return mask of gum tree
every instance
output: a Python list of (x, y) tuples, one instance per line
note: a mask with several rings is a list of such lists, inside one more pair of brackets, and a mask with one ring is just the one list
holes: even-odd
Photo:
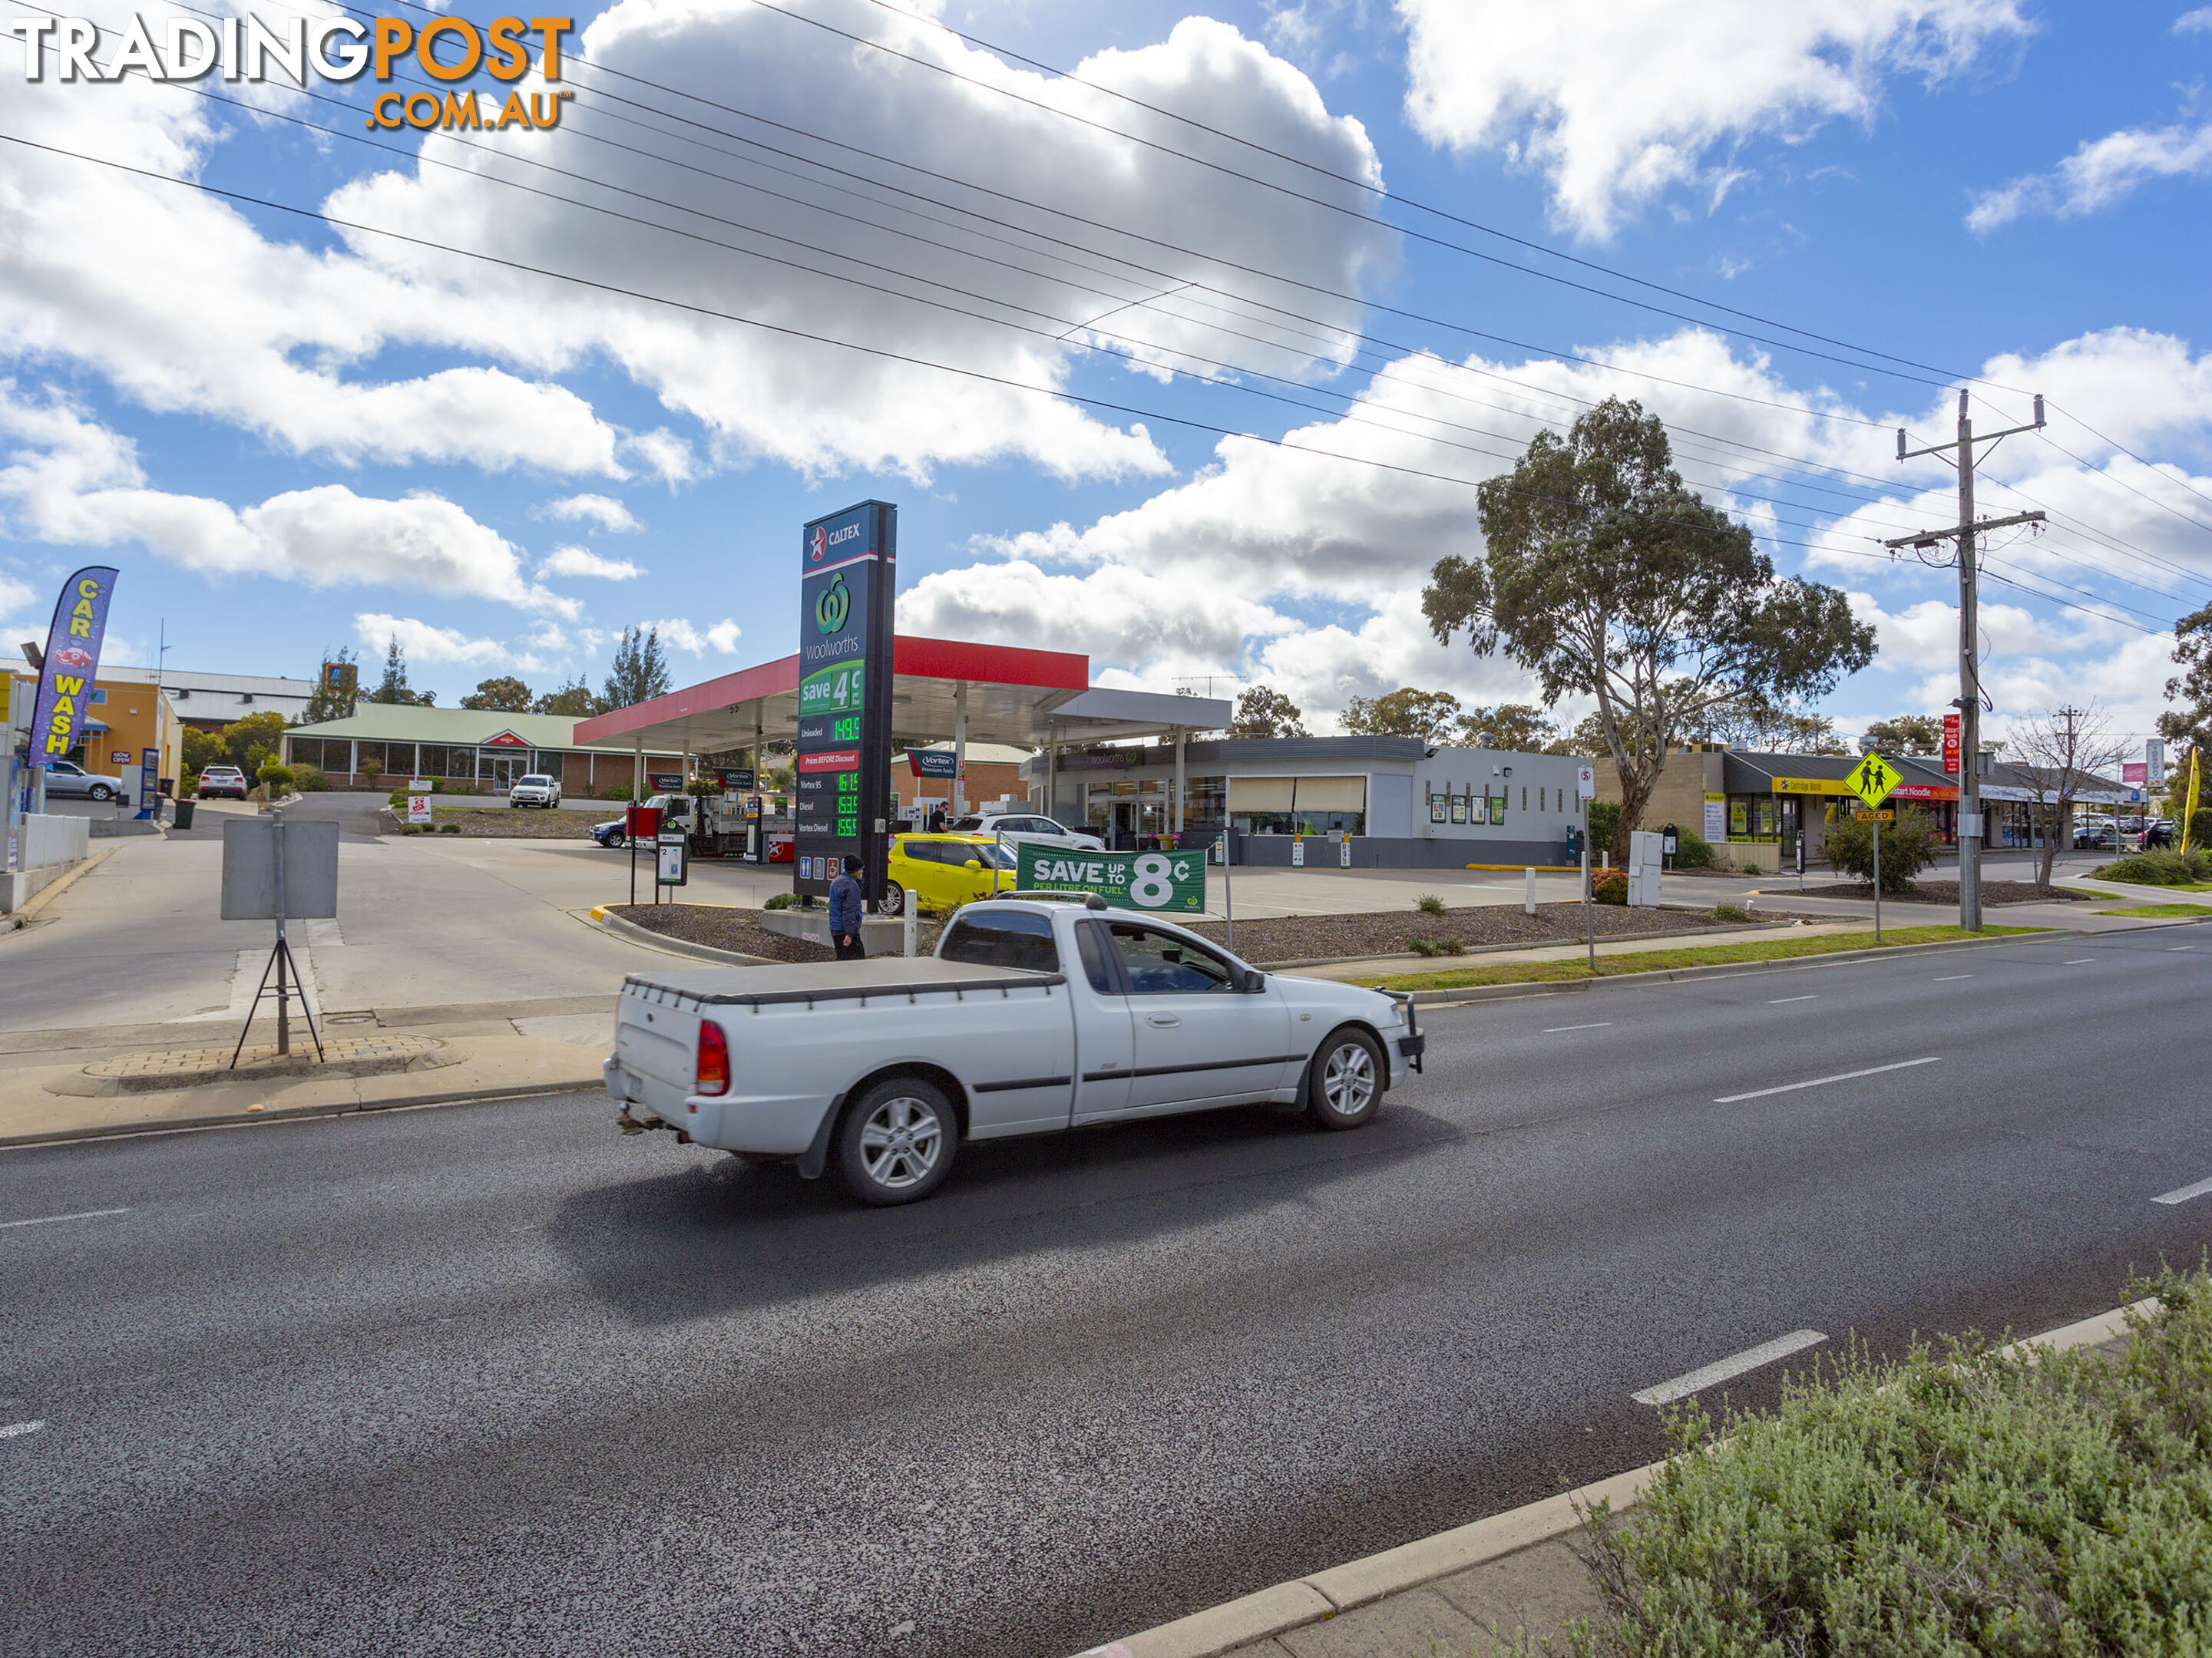
[(1449, 555), (1435, 565), (1422, 604), (1435, 636), (1446, 644), (1463, 631), (1478, 653), (1500, 653), (1537, 676), (1546, 703), (1589, 696), (1620, 784), (1622, 807), (1612, 850), (1621, 859), (1661, 771), (1668, 742), (1721, 709), (1756, 697), (1781, 705), (1820, 697), (1874, 658), (1874, 629), (1854, 619), (1841, 591), (1799, 578), (1781, 578), (1746, 530), (1686, 487), (1674, 470), (1662, 424), (1636, 404), (1611, 398), (1578, 417), (1566, 437), (1542, 431), (1510, 474), (1484, 482), (1477, 496), (1486, 550), (1473, 560)]

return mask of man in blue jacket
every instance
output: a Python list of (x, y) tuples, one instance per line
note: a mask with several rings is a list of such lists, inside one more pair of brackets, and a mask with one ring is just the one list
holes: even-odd
[(829, 920), (836, 960), (865, 959), (862, 928), (865, 897), (859, 876), (862, 863), (859, 857), (848, 855), (843, 859), (842, 872), (833, 882), (829, 892)]

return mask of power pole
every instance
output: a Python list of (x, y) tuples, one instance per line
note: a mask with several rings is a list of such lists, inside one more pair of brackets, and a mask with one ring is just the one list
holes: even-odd
[(1978, 536), (1990, 530), (2045, 520), (2045, 513), (2038, 511), (1977, 521), (1974, 516), (1973, 477), (1977, 441), (1993, 443), (2016, 433), (2039, 429), (2045, 424), (2043, 396), (2035, 394), (2033, 422), (1976, 437), (1969, 414), (1969, 392), (1960, 390), (1956, 445), (1937, 445), (1908, 452), (1906, 432), (1898, 428), (1898, 458), (1900, 462), (1927, 454), (1951, 459), (1959, 475), (1959, 518), (1955, 525), (1885, 541), (1890, 549), (1932, 547), (1946, 538), (1956, 540), (1960, 592), (1960, 695), (1955, 704), (1960, 711), (1960, 767), (1958, 834), (1960, 857), (1960, 927), (1976, 933), (1982, 929), (1979, 854), (1984, 831), (1978, 786), (1978, 724), (1981, 704), (1978, 667), (1977, 574)]

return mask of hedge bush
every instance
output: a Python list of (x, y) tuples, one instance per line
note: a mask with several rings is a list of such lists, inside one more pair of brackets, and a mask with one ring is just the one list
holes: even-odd
[(2095, 877), (2136, 884), (2166, 885), (2191, 884), (2212, 878), (2212, 862), (2202, 850), (2193, 847), (2189, 851), (2156, 850), (2131, 854), (2095, 869)]
[(1611, 848), (1620, 814), (1620, 802), (1592, 799), (1588, 805), (1591, 862), (1595, 866), (1601, 855)]
[(1597, 903), (1626, 906), (1628, 896), (1628, 883), (1626, 872), (1619, 870), (1593, 872), (1591, 890), (1592, 899)]
[(325, 774), (321, 768), (307, 762), (295, 762), (292, 767), (294, 776), (294, 786), (301, 793), (326, 791), (328, 786)]
[(780, 891), (772, 894), (764, 901), (763, 908), (766, 910), (780, 910), (790, 908), (795, 902), (794, 895), (788, 891)]
[(1899, 811), (1892, 823), (1879, 824), (1861, 822), (1840, 809), (1836, 821), (1827, 826), (1823, 854), (1834, 870), (1871, 885), (1874, 878), (1874, 829), (1880, 828), (1881, 890), (1886, 894), (1900, 894), (1910, 890), (1918, 872), (1936, 862), (1938, 841), (1928, 814), (1917, 811)]
[(296, 777), (293, 768), (274, 760), (263, 762), (256, 774), (257, 779), (272, 799), (295, 787)]
[(627, 803), (632, 799), (634, 792), (631, 784), (616, 784), (605, 788), (601, 793), (601, 798), (611, 801)]
[(2033, 1357), (2006, 1355), (1972, 1334), (1938, 1354), (1923, 1344), (1899, 1363), (1876, 1362), (1858, 1348), (1786, 1387), (1775, 1412), (1710, 1415), (1693, 1402), (1668, 1418), (1674, 1457), (1623, 1523), (1592, 1516), (1597, 1577), (1612, 1612), (1604, 1624), (1571, 1631), (1573, 1649), (1589, 1658), (1663, 1654), (1680, 1658), (1762, 1654), (1954, 1655), (2200, 1654), (2212, 1649), (2212, 1284), (2203, 1270), (2128, 1285), (2130, 1297), (2154, 1289), (2165, 1305), (2154, 1324), (2132, 1318), (2126, 1355), (2115, 1364), (2089, 1348)]
[(1698, 833), (1685, 829), (1677, 829), (1677, 849), (1673, 862), (1676, 868), (1708, 868), (1713, 865), (1716, 857), (1711, 844)]

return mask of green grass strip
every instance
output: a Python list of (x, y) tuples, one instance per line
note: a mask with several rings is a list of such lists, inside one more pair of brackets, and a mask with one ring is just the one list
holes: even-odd
[(2189, 919), (2212, 916), (2212, 908), (2185, 903), (2158, 903), (2094, 911), (2099, 915), (2140, 919)]
[(1402, 991), (1455, 988), (1512, 983), (1565, 981), (1707, 965), (1788, 959), (1915, 944), (1949, 942), (1970, 938), (2042, 932), (2051, 929), (2027, 926), (1985, 926), (1980, 934), (1970, 934), (1954, 925), (1886, 928), (1879, 947), (1869, 931), (1647, 950), (1598, 957), (1595, 975), (1583, 959), (1499, 963), (1483, 967), (1355, 980), (1359, 986)]

